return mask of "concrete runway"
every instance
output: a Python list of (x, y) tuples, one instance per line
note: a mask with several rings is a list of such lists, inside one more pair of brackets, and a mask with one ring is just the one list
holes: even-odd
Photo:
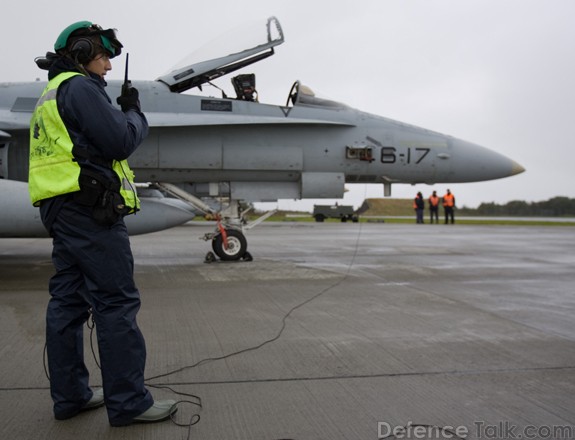
[[(266, 223), (247, 233), (253, 262), (204, 264), (203, 259), (210, 246), (197, 238), (213, 228), (205, 223), (191, 223), (171, 230), (131, 238), (142, 305), (138, 320), (148, 345), (147, 376), (150, 384), (163, 385), (201, 397), (202, 408), (181, 403), (175, 420), (186, 425), (196, 412), (202, 419), (190, 429), (191, 439), (236, 439), (263, 440), (296, 439), (460, 438), (575, 438), (575, 228), (563, 227), (366, 224)], [(187, 439), (188, 428), (169, 423), (110, 428), (104, 409), (84, 413), (68, 421), (54, 421), (43, 362), (45, 308), (48, 300), (47, 283), (53, 271), (50, 258), (51, 242), (47, 239), (4, 239), (0, 241), (0, 439)], [(86, 355), (94, 386), (102, 382), (90, 350), (86, 330)], [(150, 389), (155, 397), (195, 400), (164, 389)], [(444, 431), (414, 424), (447, 427)]]

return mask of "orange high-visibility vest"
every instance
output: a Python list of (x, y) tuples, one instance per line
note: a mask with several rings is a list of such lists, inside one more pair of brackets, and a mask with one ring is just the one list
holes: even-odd
[(437, 196), (431, 196), (429, 197), (429, 201), (432, 207), (437, 207), (439, 203), (439, 197)]
[(454, 198), (453, 194), (446, 194), (443, 198), (443, 206), (446, 207), (453, 207), (454, 205)]

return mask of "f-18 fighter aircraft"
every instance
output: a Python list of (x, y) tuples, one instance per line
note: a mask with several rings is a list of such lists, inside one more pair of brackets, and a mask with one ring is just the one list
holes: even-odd
[[(156, 198), (156, 204), (168, 203), (159, 224), (155, 224), (151, 216), (145, 217), (146, 203), (144, 199), (142, 212), (131, 217), (157, 229), (170, 225), (184, 219), (182, 207), (173, 204), (175, 197), (218, 220), (216, 229), (205, 237), (222, 260), (237, 260), (249, 255), (244, 231), (263, 219), (250, 223), (244, 221), (245, 206), (253, 202), (309, 198), (343, 198), (345, 184), (382, 183), (386, 197), (390, 195), (392, 183), (431, 184), (486, 181), (515, 175), (525, 170), (516, 162), (487, 148), (446, 135), (354, 109), (344, 104), (316, 96), (311, 88), (298, 81), (291, 86), (285, 102), (274, 105), (259, 103), (254, 74), (238, 74), (231, 79), (236, 96), (208, 97), (184, 92), (206, 86), (218, 78), (270, 57), (284, 41), (284, 34), (278, 20), (273, 16), (256, 29), (258, 39), (241, 49), (221, 52), (218, 57), (185, 61), (178, 67), (153, 81), (132, 81), (140, 94), (141, 107), (150, 124), (150, 135), (129, 159), (137, 181), (171, 197)], [(0, 84), (0, 175), (7, 180), (26, 182), (28, 177), (29, 121), (45, 82)], [(2, 181), (0, 236), (34, 235), (25, 220), (30, 218), (32, 209), (17, 208), (14, 197), (28, 198), (24, 184), (13, 183), (8, 189)], [(114, 103), (120, 93), (123, 81), (110, 81), (107, 90)], [(237, 44), (243, 33), (230, 38)], [(129, 230), (132, 219), (126, 218)]]

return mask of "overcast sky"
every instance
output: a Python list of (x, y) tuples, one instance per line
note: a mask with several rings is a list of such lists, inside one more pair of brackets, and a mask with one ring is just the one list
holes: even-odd
[[(186, 55), (244, 20), (276, 16), (282, 25), (286, 42), (277, 48), (275, 56), (249, 67), (248, 72), (257, 74), (257, 86), (261, 102), (283, 105), (293, 81), (299, 80), (321, 94), (359, 109), (444, 133), (488, 147), (513, 159), (527, 168), (524, 174), (492, 182), (449, 185), (460, 206), (476, 207), (482, 202), (505, 203), (512, 200), (540, 201), (557, 196), (573, 197), (575, 155), (575, 0), (266, 0), (201, 2), (192, 0), (165, 0), (158, 2), (107, 0), (84, 2), (69, 0), (3, 2), (0, 32), (0, 82), (45, 79), (45, 73), (35, 66), (33, 59), (49, 50), (62, 29), (75, 21), (86, 20), (119, 30), (119, 37), (130, 55), (130, 77), (153, 80), (167, 71)], [(383, 187), (378, 185), (350, 185), (343, 202), (358, 206), (365, 197), (383, 197)], [(392, 197), (413, 197), (418, 190), (427, 197), (433, 189), (443, 194), (447, 185), (394, 185)], [(124, 61), (116, 60), (109, 79), (122, 79)], [(225, 76), (218, 84), (232, 94), (229, 78)], [(311, 205), (280, 202), (279, 208)]]

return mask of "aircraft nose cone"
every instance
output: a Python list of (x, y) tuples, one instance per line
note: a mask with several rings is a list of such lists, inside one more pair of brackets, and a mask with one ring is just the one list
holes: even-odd
[(525, 171), (525, 168), (513, 160), (499, 153), (479, 145), (457, 139), (453, 139), (452, 150), (451, 172), (454, 179), (463, 182), (484, 181), (498, 179), (512, 176)]

